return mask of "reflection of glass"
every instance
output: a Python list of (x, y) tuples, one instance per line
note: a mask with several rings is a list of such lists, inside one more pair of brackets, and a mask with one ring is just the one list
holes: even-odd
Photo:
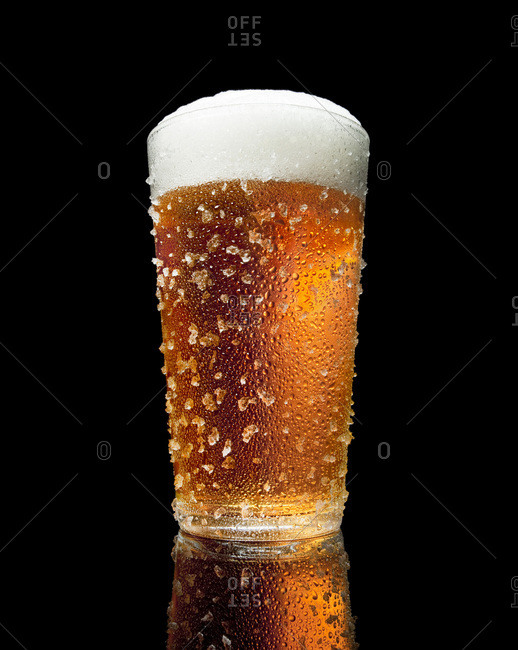
[(345, 480), (352, 411), (352, 390), (369, 138), (357, 120), (344, 109), (328, 101), (288, 91), (238, 91), (194, 102), (163, 120), (150, 135), (148, 142), (157, 272), (167, 384), (167, 410), (170, 415), (170, 450), (175, 471), (176, 513), (183, 530), (199, 535), (237, 539), (278, 540), (312, 536), (338, 530), (346, 497)]
[(295, 541), (285, 544), (224, 541), (195, 537), (180, 532), (174, 549), (175, 567), (172, 601), (169, 609), (168, 650), (196, 649), (217, 650), (273, 650), (279, 648), (290, 650), (311, 649), (351, 650), (357, 647), (354, 640), (354, 621), (351, 615), (347, 574), (349, 566), (341, 532), (323, 537)]

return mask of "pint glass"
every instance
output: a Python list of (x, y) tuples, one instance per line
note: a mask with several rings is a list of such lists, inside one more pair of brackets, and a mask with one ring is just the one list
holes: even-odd
[(196, 535), (234, 539), (277, 540), (310, 537), (339, 529), (347, 494), (345, 481), (352, 414), (352, 397), (368, 154), (368, 135), (350, 112), (326, 100), (293, 91), (230, 91), (186, 105), (161, 121), (148, 138), (153, 231), (156, 245), (157, 295), (161, 316), (167, 388), (166, 400), (176, 496), (172, 506), (182, 529)]

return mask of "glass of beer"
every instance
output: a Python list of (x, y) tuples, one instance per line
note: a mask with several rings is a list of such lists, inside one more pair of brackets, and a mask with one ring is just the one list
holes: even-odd
[(176, 497), (172, 504), (181, 528), (190, 534), (240, 540), (285, 540), (321, 535), (339, 529), (346, 499), (347, 450), (351, 436), (354, 365), (368, 157), (368, 137), (358, 121), (345, 109), (325, 99), (291, 91), (249, 90), (226, 92), (185, 105), (161, 121), (148, 138), (152, 217), (156, 251), (158, 309), (161, 315), (167, 391), (166, 398)]

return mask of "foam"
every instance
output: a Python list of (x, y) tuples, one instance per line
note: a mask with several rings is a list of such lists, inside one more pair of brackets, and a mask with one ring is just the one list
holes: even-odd
[(149, 180), (152, 200), (167, 191), (183, 186), (196, 185), (212, 181), (239, 179), (305, 181), (346, 191), (363, 199), (366, 192), (369, 138), (359, 121), (344, 108), (328, 100), (301, 92), (270, 90), (225, 91), (212, 97), (202, 98), (180, 108), (166, 117), (153, 129), (148, 138)]

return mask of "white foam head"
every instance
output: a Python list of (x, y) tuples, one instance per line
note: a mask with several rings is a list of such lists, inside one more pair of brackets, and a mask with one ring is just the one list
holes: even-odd
[(272, 90), (243, 90), (222, 92), (214, 96), (200, 99), (182, 107), (162, 120), (152, 131), (148, 138), (149, 180), (152, 200), (172, 189), (215, 181), (241, 179), (304, 181), (346, 191), (363, 199), (366, 192), (369, 138), (359, 121), (346, 110), (331, 101), (300, 92)]

